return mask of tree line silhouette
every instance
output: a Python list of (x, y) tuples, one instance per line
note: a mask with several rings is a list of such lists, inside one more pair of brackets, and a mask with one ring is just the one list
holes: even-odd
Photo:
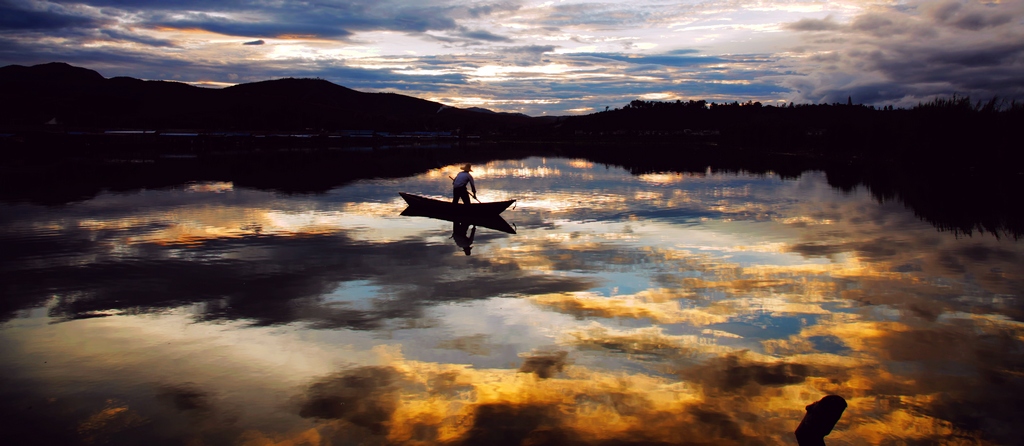
[(593, 138), (638, 137), (670, 139), (697, 140), (713, 138), (716, 142), (754, 148), (827, 152), (879, 152), (897, 148), (924, 153), (984, 144), (983, 150), (993, 149), (998, 151), (1014, 148), (1018, 143), (1018, 132), (1024, 122), (1024, 103), (999, 101), (997, 97), (984, 102), (972, 103), (970, 97), (955, 95), (951, 98), (938, 98), (907, 109), (888, 106), (878, 108), (868, 105), (853, 105), (852, 98), (845, 104), (790, 104), (783, 106), (764, 105), (759, 102), (710, 103), (703, 100), (665, 102), (634, 100), (622, 108), (583, 116), (567, 118), (560, 128), (562, 136), (580, 136)]
[[(606, 143), (641, 138), (647, 143), (697, 144), (712, 143), (735, 148), (830, 154), (893, 154), (912, 157), (953, 157), (982, 152), (993, 158), (1019, 157), (1019, 130), (1024, 122), (1024, 104), (996, 99), (973, 102), (967, 95), (935, 99), (910, 108), (877, 107), (857, 104), (849, 97), (846, 103), (767, 105), (755, 101), (720, 103), (697, 100), (667, 102), (635, 100), (620, 108), (580, 116), (540, 117), (449, 107), (439, 103), (392, 93), (363, 93), (320, 79), (280, 79), (243, 84), (221, 89), (202, 88), (177, 82), (147, 81), (123, 77), (107, 79), (94, 71), (61, 63), (52, 63), (26, 67), (13, 65), (0, 68), (0, 95), (6, 99), (0, 107), (0, 132), (32, 139), (42, 133), (78, 132), (84, 133), (115, 129), (129, 129), (250, 132), (297, 131), (327, 134), (348, 130), (367, 130), (381, 132), (418, 131), (443, 131), (504, 141), (530, 139), (563, 143)], [(60, 144), (50, 135), (47, 143)]]
[[(998, 100), (975, 101), (966, 96), (941, 97), (906, 109), (845, 103), (766, 105), (755, 101), (720, 103), (697, 100), (668, 102), (635, 100), (617, 109), (580, 116), (537, 118), (522, 115), (458, 109), (397, 94), (362, 93), (318, 79), (280, 79), (215, 90), (175, 83), (122, 78), (106, 79), (93, 71), (64, 64), (45, 64), (37, 67), (0, 67), (0, 155), (0, 199), (55, 203), (85, 199), (104, 189), (159, 187), (197, 180), (226, 180), (249, 186), (303, 192), (324, 190), (361, 178), (404, 176), (452, 162), (477, 162), (535, 155), (571, 156), (624, 167), (635, 173), (660, 172), (749, 171), (795, 177), (808, 170), (825, 170), (831, 185), (846, 190), (865, 185), (880, 201), (900, 200), (937, 227), (963, 234), (987, 232), (1018, 237), (1024, 233), (1024, 213), (1011, 198), (1024, 188), (1024, 152), (1019, 141), (1024, 122), (1024, 103)], [(365, 152), (333, 149), (347, 142), (330, 134), (341, 129), (400, 130), (449, 130), (460, 136), (475, 134), (481, 138), (449, 150), (421, 148)], [(259, 132), (296, 130), (314, 134), (310, 139), (272, 138)], [(104, 128), (152, 128), (158, 133), (109, 136)], [(160, 138), (159, 130), (185, 128), (195, 132), (191, 137)], [(230, 129), (242, 131), (233, 137), (205, 132)], [(379, 140), (361, 140), (351, 143), (379, 147)]]

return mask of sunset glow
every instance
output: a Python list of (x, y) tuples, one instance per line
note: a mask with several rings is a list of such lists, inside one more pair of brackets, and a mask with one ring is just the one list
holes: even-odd
[(220, 86), (286, 77), (317, 77), (364, 92), (394, 91), (459, 107), (482, 106), (498, 111), (524, 112), (532, 116), (578, 114), (622, 106), (634, 99), (834, 103), (852, 97), (858, 104), (907, 106), (954, 93), (980, 98), (1021, 99), (1024, 92), (1019, 82), (1006, 81), (1003, 73), (1022, 71), (1021, 47), (1006, 44), (1024, 39), (1022, 1), (819, 2), (815, 1), (738, 3), (714, 0), (667, 3), (648, 1), (612, 2), (525, 0), (505, 3), (436, 1), (330, 2), (308, 5), (286, 2), (256, 3), (171, 3), (140, 0), (110, 2), (103, 0), (17, 0), (0, 7), (6, 21), (0, 22), (0, 64), (30, 65), (58, 61), (97, 70), (106, 77), (122, 76)]

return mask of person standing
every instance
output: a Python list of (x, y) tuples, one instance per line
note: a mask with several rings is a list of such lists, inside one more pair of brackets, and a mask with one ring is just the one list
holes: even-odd
[(476, 194), (475, 184), (472, 176), (470, 173), (472, 170), (470, 164), (466, 164), (462, 167), (462, 171), (453, 179), (453, 198), (452, 203), (457, 204), (460, 199), (466, 204), (471, 204), (470, 195), (467, 189), (467, 185), (471, 188), (473, 197), (475, 198)]

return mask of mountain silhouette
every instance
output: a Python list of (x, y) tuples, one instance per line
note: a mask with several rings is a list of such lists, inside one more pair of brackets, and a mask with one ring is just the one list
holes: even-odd
[(366, 129), (381, 131), (498, 131), (540, 122), (543, 118), (532, 118), (524, 115), (454, 108), (440, 103), (393, 93), (369, 93), (357, 91), (320, 79), (280, 79), (241, 84), (221, 89), (199, 87), (179, 82), (142, 80), (126, 77), (105, 78), (96, 71), (56, 62), (28, 67), (13, 64), (0, 68), (0, 94), (7, 99), (0, 109), (0, 121), (7, 128), (30, 127), (54, 122), (69, 128), (120, 128), (271, 131), (302, 130), (328, 131)]

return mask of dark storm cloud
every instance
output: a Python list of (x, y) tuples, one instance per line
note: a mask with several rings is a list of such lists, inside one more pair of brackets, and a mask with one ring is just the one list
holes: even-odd
[(795, 22), (784, 24), (784, 28), (795, 31), (832, 31), (842, 29), (844, 26), (834, 21), (831, 16), (829, 16), (823, 19), (801, 19)]
[(1000, 26), (1014, 21), (1014, 16), (993, 5), (982, 5), (953, 1), (926, 6), (925, 10), (936, 22), (951, 25), (957, 28), (975, 31), (987, 28)]
[[(558, 47), (551, 45), (527, 45), (523, 46), (505, 46), (496, 48), (492, 50), (503, 62), (507, 62), (515, 64), (519, 66), (530, 66), (550, 62), (549, 54), (555, 51)], [(468, 62), (464, 61), (461, 63), (465, 64)], [(466, 65), (457, 65), (461, 67)]]
[(266, 44), (265, 43), (265, 41), (261, 39), (262, 40), (259, 40), (244, 42), (243, 45), (252, 45), (257, 46)]
[(0, 34), (6, 34), (12, 30), (23, 31), (51, 31), (72, 28), (90, 28), (100, 26), (103, 22), (92, 18), (73, 13), (62, 8), (54, 6), (44, 9), (29, 9), (26, 4), (22, 8), (15, 2), (3, 0), (0, 4)]
[(807, 32), (820, 32), (824, 31), (862, 33), (868, 33), (880, 37), (891, 37), (895, 34), (902, 34), (912, 32), (929, 34), (928, 27), (944, 26), (966, 31), (978, 31), (1002, 26), (1020, 19), (1022, 11), (1010, 4), (999, 4), (982, 5), (972, 2), (946, 2), (937, 4), (926, 4), (911, 8), (903, 8), (895, 7), (885, 10), (864, 13), (854, 17), (849, 24), (837, 23), (831, 15), (821, 19), (806, 18), (782, 25), (787, 30)]
[(253, 22), (246, 22), (203, 13), (194, 13), (185, 18), (157, 17), (148, 21), (145, 26), (153, 28), (166, 28), (184, 30), (201, 30), (231, 36), (254, 37), (285, 37), (294, 35), (333, 38), (342, 38), (350, 36), (352, 32), (340, 26), (336, 22), (328, 20), (319, 20), (315, 17), (308, 17), (301, 20), (273, 20)]
[(457, 29), (449, 30), (443, 34), (428, 34), (429, 38), (441, 42), (455, 46), (463, 46), (461, 47), (480, 45), (491, 43), (506, 42), (512, 42), (511, 38), (493, 33), (489, 31), (477, 29), (471, 29), (463, 27), (458, 27)]
[(510, 2), (505, 2), (484, 4), (480, 4), (469, 7), (467, 10), (468, 16), (475, 18), (488, 16), (495, 13), (502, 12), (516, 11), (516, 10), (520, 9), (520, 5), (515, 2), (508, 1)]
[(895, 22), (884, 14), (869, 14), (859, 16), (855, 18), (851, 25), (851, 29), (857, 32), (869, 33), (881, 36), (896, 34), (904, 32), (903, 28), (897, 27)]
[[(815, 54), (808, 60), (820, 63), (826, 55), (828, 65), (805, 66), (807, 77), (784, 75), (782, 84), (796, 92), (797, 99), (812, 102), (840, 102), (852, 95), (858, 103), (899, 103), (906, 107), (939, 96), (963, 95), (975, 98), (1001, 97), (1011, 99), (1024, 99), (1024, 48), (1017, 32), (1008, 28), (1008, 24), (1019, 22), (1024, 13), (1016, 3), (984, 4), (973, 2), (943, 2), (876, 10), (856, 16), (846, 23), (839, 23), (828, 17), (821, 19), (804, 19), (785, 25), (786, 29), (808, 33), (815, 48), (828, 52)], [(832, 39), (821, 40), (822, 35)]]
[(108, 29), (104, 29), (99, 32), (112, 40), (132, 42), (154, 47), (177, 47), (177, 44), (169, 40), (153, 38), (145, 36)]
[[(979, 67), (991, 67), (1004, 66), (1008, 63), (1017, 62), (1024, 54), (1024, 42), (992, 42), (987, 44), (953, 49), (942, 51), (935, 50), (930, 53), (917, 56), (931, 62), (970, 68)], [(901, 55), (910, 56), (910, 51), (903, 51)]]
[(457, 31), (456, 35), (469, 39), (490, 42), (506, 42), (512, 40), (507, 37), (495, 34), (485, 30), (472, 30), (465, 29)]
[[(266, 4), (254, 4), (250, 2), (176, 2), (172, 5), (162, 2), (140, 1), (85, 1), (88, 5), (115, 8), (131, 12), (135, 19), (141, 19), (140, 27), (206, 31), (231, 36), (258, 37), (311, 36), (325, 38), (344, 38), (357, 31), (391, 31), (409, 33), (458, 29), (453, 15), (462, 9), (449, 6), (422, 6), (399, 3), (338, 2), (309, 4), (284, 3)], [(492, 8), (475, 9), (477, 15), (496, 8)], [(181, 10), (191, 11), (182, 16)]]
[[(74, 5), (79, 4), (97, 7), (113, 7), (131, 10), (142, 10), (167, 9), (168, 2), (161, 0), (50, 0), (50, 3)], [(230, 0), (213, 2), (201, 0), (181, 0), (173, 2), (174, 8), (188, 10), (222, 10), (239, 8), (253, 3), (242, 0)]]
[[(454, 30), (458, 29), (454, 16), (461, 14), (478, 16), (495, 11), (508, 9), (513, 6), (496, 4), (470, 9), (461, 7), (438, 5), (421, 6), (398, 3), (370, 4), (359, 2), (301, 4), (287, 3), (259, 5), (247, 2), (176, 2), (171, 6), (165, 2), (135, 1), (87, 1), (83, 2), (47, 3), (45, 9), (21, 7), (9, 2), (0, 5), (0, 28), (8, 30), (64, 30), (97, 28), (105, 24), (95, 19), (70, 12), (70, 5), (83, 5), (106, 8), (103, 13), (130, 19), (135, 27), (146, 28), (201, 30), (225, 35), (247, 37), (277, 37), (300, 36), (326, 38), (346, 38), (354, 32), (379, 30), (412, 33)], [(464, 31), (468, 37), (486, 41), (503, 41), (502, 37), (486, 31)]]
[(940, 22), (948, 22), (963, 6), (959, 1), (947, 1), (945, 2), (938, 2), (934, 4), (929, 8), (924, 12)]
[(955, 49), (917, 45), (894, 46), (885, 50), (874, 51), (857, 57), (870, 69), (884, 74), (892, 82), (884, 89), (909, 91), (921, 96), (957, 92), (968, 95), (999, 96), (1017, 96), (1024, 93), (1024, 75), (1020, 74), (1024, 68), (1024, 42), (984, 42)]
[(527, 46), (505, 47), (501, 48), (501, 51), (505, 53), (539, 55), (555, 51), (558, 47), (551, 45), (529, 45)]
[(980, 30), (986, 28), (999, 26), (1012, 22), (1012, 17), (1005, 15), (988, 15), (976, 13), (966, 14), (952, 22), (953, 25), (959, 28), (970, 30)]
[(728, 61), (720, 57), (712, 56), (693, 55), (692, 51), (683, 50), (659, 54), (645, 55), (640, 55), (620, 53), (573, 53), (565, 56), (569, 59), (590, 60), (600, 61), (601, 60), (611, 60), (638, 65), (655, 65), (677, 67), (689, 67), (722, 63)]

